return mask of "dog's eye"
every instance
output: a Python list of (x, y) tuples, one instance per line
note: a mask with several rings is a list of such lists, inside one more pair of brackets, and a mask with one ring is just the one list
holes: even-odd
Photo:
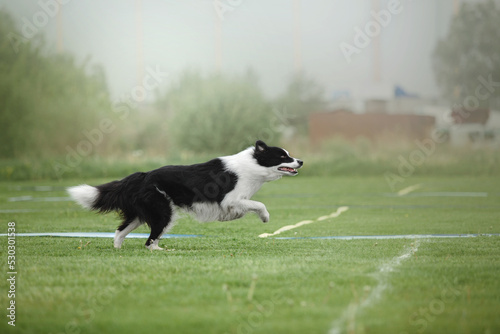
[(284, 159), (288, 158), (284, 155), (283, 155), (279, 158)]

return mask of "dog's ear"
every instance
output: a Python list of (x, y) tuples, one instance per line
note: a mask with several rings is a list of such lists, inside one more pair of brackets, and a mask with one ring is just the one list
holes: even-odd
[(258, 152), (262, 152), (268, 149), (268, 147), (263, 141), (259, 140), (258, 140), (255, 145), (255, 150)]

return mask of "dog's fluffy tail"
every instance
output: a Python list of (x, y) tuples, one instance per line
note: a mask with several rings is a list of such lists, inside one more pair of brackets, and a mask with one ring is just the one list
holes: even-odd
[(83, 185), (67, 188), (67, 192), (75, 201), (86, 209), (95, 210), (102, 212), (118, 211), (132, 215), (138, 215), (135, 211), (136, 203), (139, 200), (137, 196), (141, 191), (147, 173), (138, 172), (128, 176), (122, 180), (118, 180), (96, 186)]
[(67, 188), (67, 191), (73, 200), (79, 204), (83, 207), (90, 210), (97, 209), (95, 205), (100, 194), (98, 189), (95, 187), (87, 185), (78, 185), (80, 186), (71, 187)]
[(114, 181), (94, 187), (89, 185), (81, 185), (67, 188), (67, 191), (73, 200), (85, 208), (91, 210), (97, 210), (101, 212), (107, 212), (115, 210), (123, 210), (129, 206), (126, 200), (127, 198), (125, 194), (124, 183), (121, 181)]

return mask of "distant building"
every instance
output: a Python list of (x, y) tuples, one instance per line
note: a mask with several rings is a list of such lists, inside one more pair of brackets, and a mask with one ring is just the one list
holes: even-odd
[(429, 138), (434, 128), (436, 118), (432, 116), (420, 115), (388, 114), (375, 112), (363, 114), (355, 114), (351, 112), (342, 110), (337, 111), (314, 113), (310, 115), (309, 123), (310, 129), (310, 139), (313, 144), (318, 144), (330, 138), (341, 137), (350, 140), (354, 140), (359, 137), (364, 137), (370, 139), (399, 137), (411, 140)]

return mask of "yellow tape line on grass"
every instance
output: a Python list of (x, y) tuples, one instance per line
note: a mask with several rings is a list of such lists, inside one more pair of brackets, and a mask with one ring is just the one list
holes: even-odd
[(259, 237), (264, 238), (271, 236), (273, 236), (289, 230), (297, 228), (301, 226), (328, 219), (337, 217), (342, 213), (348, 210), (350, 208), (346, 206), (343, 206), (338, 208), (336, 212), (331, 213), (330, 215), (322, 216), (318, 218), (315, 220), (305, 220), (300, 222), (293, 225), (286, 225), (272, 233), (264, 233), (260, 235), (259, 236)]

